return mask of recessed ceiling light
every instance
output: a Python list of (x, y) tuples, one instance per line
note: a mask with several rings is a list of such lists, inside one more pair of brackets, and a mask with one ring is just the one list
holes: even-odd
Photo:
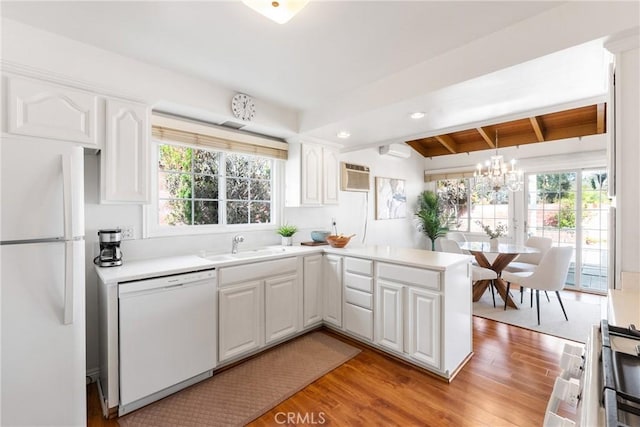
[(337, 133), (337, 137), (343, 139), (349, 138), (351, 134), (347, 131), (344, 131), (344, 130)]
[(425, 113), (423, 112), (413, 112), (415, 113), (411, 113), (410, 116), (411, 119), (420, 119), (424, 117), (425, 115)]

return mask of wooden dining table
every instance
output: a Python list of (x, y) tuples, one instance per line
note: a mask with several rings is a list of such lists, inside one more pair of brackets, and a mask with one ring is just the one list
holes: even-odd
[[(506, 291), (506, 282), (500, 277), (502, 272), (508, 265), (512, 261), (520, 254), (533, 253), (539, 253), (538, 249), (521, 245), (510, 244), (506, 243), (500, 243), (497, 248), (492, 248), (489, 242), (481, 242), (462, 242), (459, 244), (460, 248), (469, 252), (474, 256), (479, 266), (490, 269), (496, 272), (499, 277), (495, 281), (495, 288), (508, 306), (517, 309), (519, 308), (512, 298)], [(479, 280), (473, 284), (473, 302), (478, 301), (484, 293), (490, 284), (490, 280)], [(497, 254), (492, 263), (487, 259), (486, 254)]]

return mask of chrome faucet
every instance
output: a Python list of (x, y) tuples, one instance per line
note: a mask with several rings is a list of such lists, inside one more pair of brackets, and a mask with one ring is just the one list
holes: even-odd
[(244, 238), (243, 236), (238, 234), (239, 235), (234, 236), (232, 242), (232, 248), (231, 252), (232, 254), (236, 254), (238, 251), (238, 244), (244, 242)]

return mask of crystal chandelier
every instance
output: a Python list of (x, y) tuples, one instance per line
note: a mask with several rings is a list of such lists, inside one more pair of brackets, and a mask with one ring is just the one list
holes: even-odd
[(477, 190), (483, 192), (493, 191), (497, 192), (505, 188), (511, 191), (520, 191), (523, 187), (523, 171), (515, 167), (516, 160), (512, 159), (509, 167), (504, 161), (503, 156), (498, 154), (498, 135), (496, 130), (496, 141), (495, 154), (485, 163), (486, 169), (483, 171), (483, 165), (479, 163), (474, 174), (475, 185)]

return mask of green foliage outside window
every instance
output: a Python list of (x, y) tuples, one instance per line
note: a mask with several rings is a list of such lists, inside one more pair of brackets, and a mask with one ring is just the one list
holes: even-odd
[[(267, 223), (271, 221), (272, 160), (246, 155), (217, 152), (161, 143), (159, 147), (158, 174), (159, 188), (159, 223), (166, 225), (246, 224), (257, 223)], [(221, 209), (227, 214), (221, 215)]]

